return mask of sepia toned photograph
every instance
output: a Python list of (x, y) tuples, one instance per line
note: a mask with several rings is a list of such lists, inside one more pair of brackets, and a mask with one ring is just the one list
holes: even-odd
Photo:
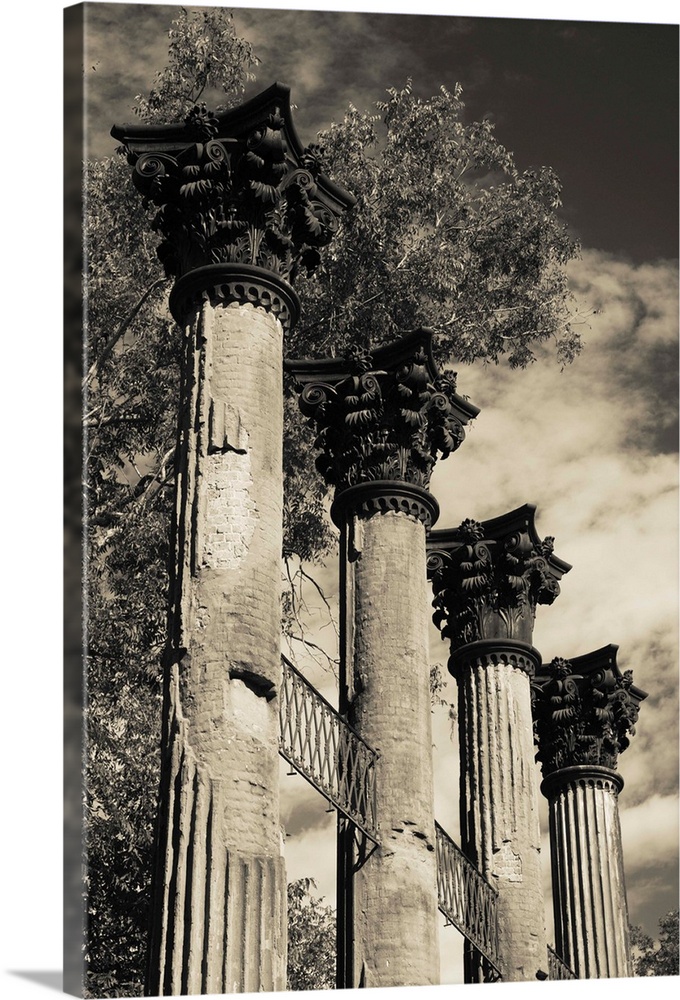
[(678, 23), (502, 16), (386, 10), (88, 2), (64, 9), (66, 268), (78, 276), (64, 300), (74, 335), (66, 350), (66, 548), (74, 594), (66, 627), (64, 991), (86, 999), (493, 984), (678, 977)]

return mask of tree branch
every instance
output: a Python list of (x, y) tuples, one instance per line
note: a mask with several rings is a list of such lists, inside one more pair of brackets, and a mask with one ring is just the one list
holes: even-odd
[(89, 416), (84, 419), (83, 426), (87, 428), (100, 428), (113, 425), (122, 424), (139, 424), (143, 422), (141, 418), (132, 416), (120, 415), (116, 415), (105, 418), (99, 419)]
[(83, 382), (83, 388), (87, 386), (103, 363), (112, 353), (116, 345), (124, 335), (132, 322), (150, 296), (158, 289), (166, 285), (169, 279), (163, 278), (152, 283), (144, 292), (133, 308), (123, 320), (116, 331), (107, 342), (98, 358), (92, 364)]
[[(300, 616), (302, 611), (310, 611), (302, 594), (302, 582), (307, 579), (312, 584), (323, 601), (328, 611), (329, 622), (333, 627), (337, 637), (338, 628), (333, 615), (331, 606), (319, 584), (299, 565), (293, 574), (291, 572), (290, 557), (284, 554), (284, 561), (286, 573), (290, 587), (291, 612), (292, 620), (297, 628), (298, 635), (289, 629), (283, 633), (289, 643), (298, 642), (304, 645), (312, 654), (317, 653), (323, 657), (325, 664), (316, 655), (312, 658), (322, 666), (330, 667), (333, 674), (337, 677), (338, 660), (329, 654), (322, 646), (306, 637), (305, 632), (305, 626)], [(299, 585), (295, 582), (299, 577), (300, 581)]]

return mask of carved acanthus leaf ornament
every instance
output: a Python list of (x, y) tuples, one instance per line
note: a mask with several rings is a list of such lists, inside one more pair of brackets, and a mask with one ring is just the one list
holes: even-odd
[(455, 373), (439, 373), (431, 358), (431, 331), (416, 331), (397, 342), (377, 350), (371, 355), (354, 353), (343, 359), (314, 362), (287, 362), (286, 366), (297, 378), (300, 408), (317, 430), (315, 446), (320, 452), (316, 459), (316, 467), (328, 485), (335, 487), (336, 494), (360, 484), (389, 481), (407, 483), (427, 490), (435, 460), (445, 458), (459, 447), (465, 437), (464, 426), (479, 411), (456, 393)]
[(213, 264), (242, 264), (259, 267), (291, 283), (301, 268), (311, 274), (321, 261), (321, 249), (329, 243), (338, 226), (339, 215), (355, 200), (322, 175), (323, 155), (319, 145), (301, 146), (291, 123), (288, 89), (278, 85), (234, 111), (217, 115), (198, 105), (181, 124), (165, 126), (115, 126), (111, 133), (122, 140), (122, 146), (133, 169), (133, 182), (144, 197), (145, 208), (158, 207), (152, 225), (162, 238), (157, 252), (168, 276), (178, 278), (195, 269)]
[(551, 604), (560, 593), (559, 578), (571, 567), (554, 555), (554, 540), (551, 536), (541, 540), (536, 534), (533, 522), (535, 508), (530, 504), (508, 514), (485, 522), (466, 519), (456, 529), (431, 532), (428, 542), (428, 572), (433, 584), (435, 613), (432, 618), (444, 637), (450, 640), (452, 650), (483, 639), (508, 638), (531, 642), (536, 605)]
[(541, 669), (532, 688), (535, 739), (538, 749), (536, 759), (541, 762), (544, 776), (565, 768), (588, 765), (616, 769), (619, 755), (628, 747), (638, 719), (640, 703), (647, 694), (635, 686), (631, 669), (620, 673), (616, 663), (616, 646), (611, 646), (571, 661), (557, 657)]

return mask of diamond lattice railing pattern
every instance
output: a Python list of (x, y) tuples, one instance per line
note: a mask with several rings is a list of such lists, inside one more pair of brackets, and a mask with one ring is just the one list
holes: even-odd
[(438, 893), (439, 909), (444, 915), (490, 963), (492, 978), (498, 978), (498, 935), (496, 905), (497, 893), (464, 855), (460, 849), (437, 822), (436, 825)]
[[(376, 845), (380, 842), (376, 814), (376, 764), (379, 754), (365, 742), (286, 657), (282, 657), (283, 675), (280, 704), (280, 736), (279, 751), (282, 757)], [(438, 907), (445, 916), (486, 959), (486, 980), (498, 980), (498, 936), (496, 906), (497, 893), (464, 855), (439, 824), (435, 824), (436, 832)], [(562, 968), (551, 971), (551, 978), (569, 978), (569, 970), (561, 963)]]
[(353, 729), (286, 658), (282, 656), (283, 666), (283, 682), (280, 703), (280, 754), (327, 799), (375, 843), (379, 842), (376, 814), (375, 793), (376, 789), (375, 766), (378, 755)]

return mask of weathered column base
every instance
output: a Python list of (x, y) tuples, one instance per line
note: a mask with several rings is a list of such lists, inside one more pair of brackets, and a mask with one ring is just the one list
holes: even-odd
[(163, 797), (158, 857), (156, 913), (153, 927), (147, 993), (152, 996), (199, 995), (283, 990), (286, 986), (287, 934), (286, 899), (286, 871), (279, 837), (278, 853), (264, 852), (253, 835), (251, 853), (243, 837), (243, 849), (233, 849), (239, 799), (249, 792), (241, 787), (247, 779), (211, 777), (205, 765), (198, 762), (186, 739), (186, 726), (176, 721), (171, 727), (170, 754)]
[(228, 851), (218, 851), (214, 856), (210, 851), (205, 885), (189, 899), (175, 898), (175, 909), (188, 919), (186, 927), (176, 929), (181, 941), (168, 955), (168, 961), (151, 973), (150, 996), (194, 995), (282, 991), (286, 984), (286, 931), (285, 908), (286, 880), (283, 859), (259, 856), (244, 856)]

